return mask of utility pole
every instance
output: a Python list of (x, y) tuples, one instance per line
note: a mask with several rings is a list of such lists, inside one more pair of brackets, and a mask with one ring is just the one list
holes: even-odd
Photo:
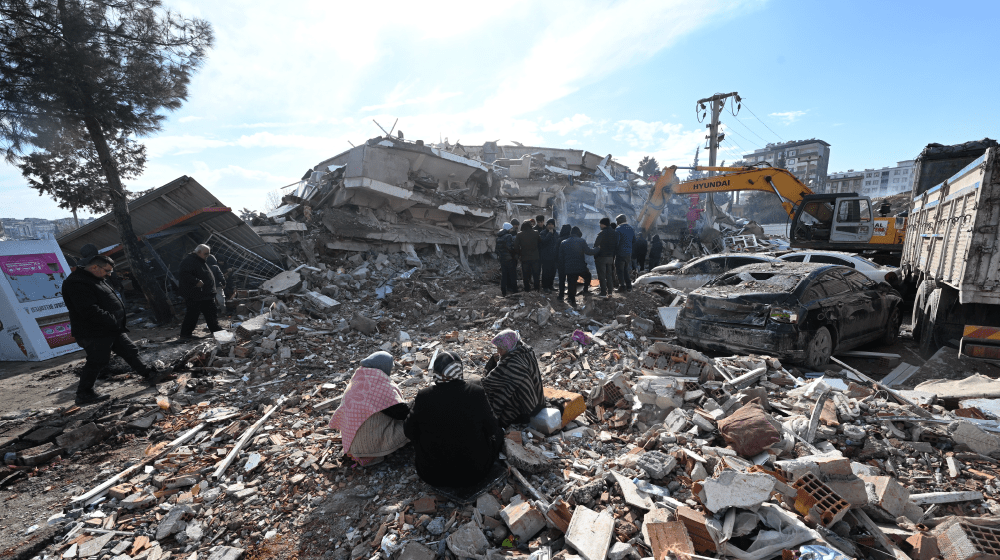
[[(720, 135), (719, 130), (719, 118), (724, 107), (726, 98), (734, 97), (738, 103), (740, 98), (737, 92), (722, 94), (717, 94), (711, 97), (697, 100), (697, 112), (703, 112), (707, 108), (706, 104), (711, 104), (711, 123), (705, 126), (709, 129), (709, 135), (705, 137), (709, 140), (709, 167), (714, 167), (716, 165), (719, 142), (725, 137), (724, 133)], [(711, 170), (708, 176), (714, 176), (716, 172)]]

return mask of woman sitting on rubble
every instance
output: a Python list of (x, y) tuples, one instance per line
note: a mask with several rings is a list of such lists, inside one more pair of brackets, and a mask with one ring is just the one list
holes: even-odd
[(545, 406), (540, 369), (532, 348), (523, 343), (516, 331), (508, 329), (498, 334), (491, 342), (497, 348), (497, 352), (486, 365), (486, 373), (482, 379), (482, 383), (498, 421), (503, 429), (512, 424), (521, 424), (526, 423)]
[(462, 488), (476, 485), (484, 480), (498, 457), (503, 436), (482, 386), (478, 382), (463, 380), (463, 362), (455, 352), (443, 352), (434, 354), (430, 365), (435, 384), (421, 390), (414, 399), (412, 409), (404, 424), (404, 432), (407, 438), (414, 443), (416, 473), (425, 482), (433, 486)]
[(389, 378), (394, 364), (392, 356), (388, 352), (380, 351), (372, 354), (361, 361), (361, 366), (354, 374), (343, 396), (342, 403), (330, 420), (329, 426), (341, 432), (343, 450), (361, 466), (372, 465), (381, 462), (383, 457), (403, 447), (408, 441), (404, 434), (403, 423), (409, 413), (409, 408), (403, 399), (400, 390)]

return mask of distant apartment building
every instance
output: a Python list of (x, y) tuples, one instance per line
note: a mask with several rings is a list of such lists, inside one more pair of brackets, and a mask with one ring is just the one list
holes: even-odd
[(822, 188), (822, 192), (829, 193), (861, 193), (862, 189), (862, 184), (864, 176), (864, 172), (859, 172), (852, 169), (845, 172), (837, 172), (829, 174), (824, 188)]
[[(63, 233), (76, 229), (76, 224), (73, 218), (67, 218), (55, 220), (51, 220), (36, 218), (15, 219), (11, 218), (1, 218), (0, 223), (0, 230), (7, 239), (53, 239)], [(95, 220), (92, 216), (91, 218), (81, 218), (78, 223), (82, 226)]]
[(915, 169), (915, 160), (906, 160), (897, 162), (895, 167), (884, 167), (880, 169), (866, 169), (863, 173), (864, 175), (860, 192), (858, 193), (874, 198), (890, 196), (904, 192), (911, 192), (913, 184)]
[(783, 167), (792, 173), (804, 184), (816, 191), (820, 190), (826, 183), (830, 152), (830, 144), (824, 141), (815, 139), (766, 144), (764, 148), (743, 155), (743, 161), (750, 165), (767, 163), (775, 167)]

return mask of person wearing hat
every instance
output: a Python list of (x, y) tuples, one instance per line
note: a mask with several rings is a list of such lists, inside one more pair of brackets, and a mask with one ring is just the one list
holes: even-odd
[(603, 217), (599, 222), (601, 230), (595, 241), (594, 247), (597, 251), (595, 258), (595, 263), (600, 284), (600, 297), (612, 297), (614, 277), (614, 261), (617, 244), (616, 231), (611, 226), (609, 217)]
[(541, 286), (543, 291), (551, 294), (554, 290), (554, 280), (557, 267), (556, 261), (558, 251), (559, 235), (555, 228), (556, 223), (554, 219), (550, 219), (545, 223), (545, 227), (539, 233), (539, 252), (541, 264)]
[(497, 459), (503, 442), (503, 433), (494, 414), (483, 386), (478, 382), (464, 380), (462, 358), (454, 352), (436, 352), (430, 362), (434, 384), (419, 391), (414, 400), (412, 408), (404, 423), (404, 434), (414, 445), (416, 470), (419, 477), (429, 485), (440, 487), (470, 487), (483, 482)]
[(139, 356), (139, 351), (126, 334), (128, 330), (125, 321), (125, 304), (107, 280), (114, 268), (114, 260), (106, 255), (98, 255), (95, 247), (93, 251), (80, 251), (85, 254), (76, 263), (76, 269), (67, 277), (62, 286), (63, 298), (69, 314), (71, 331), (77, 343), (86, 353), (86, 361), (80, 371), (80, 380), (77, 388), (75, 403), (81, 405), (107, 400), (110, 396), (98, 394), (94, 389), (99, 374), (110, 363), (112, 351), (118, 355), (137, 373), (153, 384), (163, 377), (160, 372), (144, 363)]
[(496, 244), (496, 252), (501, 268), (501, 280), (500, 285), (502, 297), (506, 297), (508, 293), (514, 294), (518, 292), (516, 276), (516, 260), (514, 254), (514, 244), (513, 225), (506, 221), (497, 235)]
[(621, 214), (616, 217), (617, 227), (616, 229), (618, 242), (616, 256), (616, 266), (617, 274), (620, 284), (619, 292), (632, 292), (631, 273), (631, 265), (633, 246), (636, 236), (635, 231), (626, 221), (625, 214)]
[(497, 348), (497, 352), (486, 365), (486, 372), (481, 381), (494, 413), (501, 427), (505, 428), (510, 425), (526, 423), (545, 406), (541, 376), (537, 360), (532, 348), (523, 342), (516, 331), (506, 329), (498, 334), (491, 342)]
[(329, 421), (329, 427), (340, 431), (344, 452), (363, 467), (381, 462), (384, 457), (409, 443), (403, 431), (403, 422), (409, 414), (409, 407), (405, 402), (399, 389), (390, 379), (394, 361), (391, 354), (379, 350), (361, 361), (361, 367), (357, 369), (344, 393), (341, 404)]
[(210, 255), (210, 247), (202, 243), (185, 256), (180, 265), (178, 277), (180, 293), (185, 300), (187, 309), (181, 325), (179, 341), (190, 340), (194, 338), (193, 332), (197, 325), (199, 316), (204, 315), (207, 327), (212, 332), (224, 330), (218, 323), (216, 301), (215, 276), (207, 260)]

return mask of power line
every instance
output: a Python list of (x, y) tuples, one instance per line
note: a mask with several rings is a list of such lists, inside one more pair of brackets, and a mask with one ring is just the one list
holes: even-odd
[(767, 143), (767, 140), (765, 139), (744, 123), (743, 124), (742, 120), (737, 117), (735, 120), (741, 124), (745, 128), (766, 143)]
[(727, 128), (727, 132), (729, 132), (733, 133), (747, 141), (751, 144), (759, 148), (760, 146), (753, 141), (732, 129), (733, 128)]
[(763, 121), (743, 102), (742, 106), (747, 108), (754, 117), (770, 131), (776, 136), (783, 142), (785, 142), (783, 138), (775, 132)]
[(752, 152), (752, 150), (749, 151), (742, 148), (743, 147), (737, 143), (734, 139), (727, 134), (727, 135), (724, 140), (727, 140), (732, 144), (738, 149), (740, 150), (741, 154), (743, 153)]

